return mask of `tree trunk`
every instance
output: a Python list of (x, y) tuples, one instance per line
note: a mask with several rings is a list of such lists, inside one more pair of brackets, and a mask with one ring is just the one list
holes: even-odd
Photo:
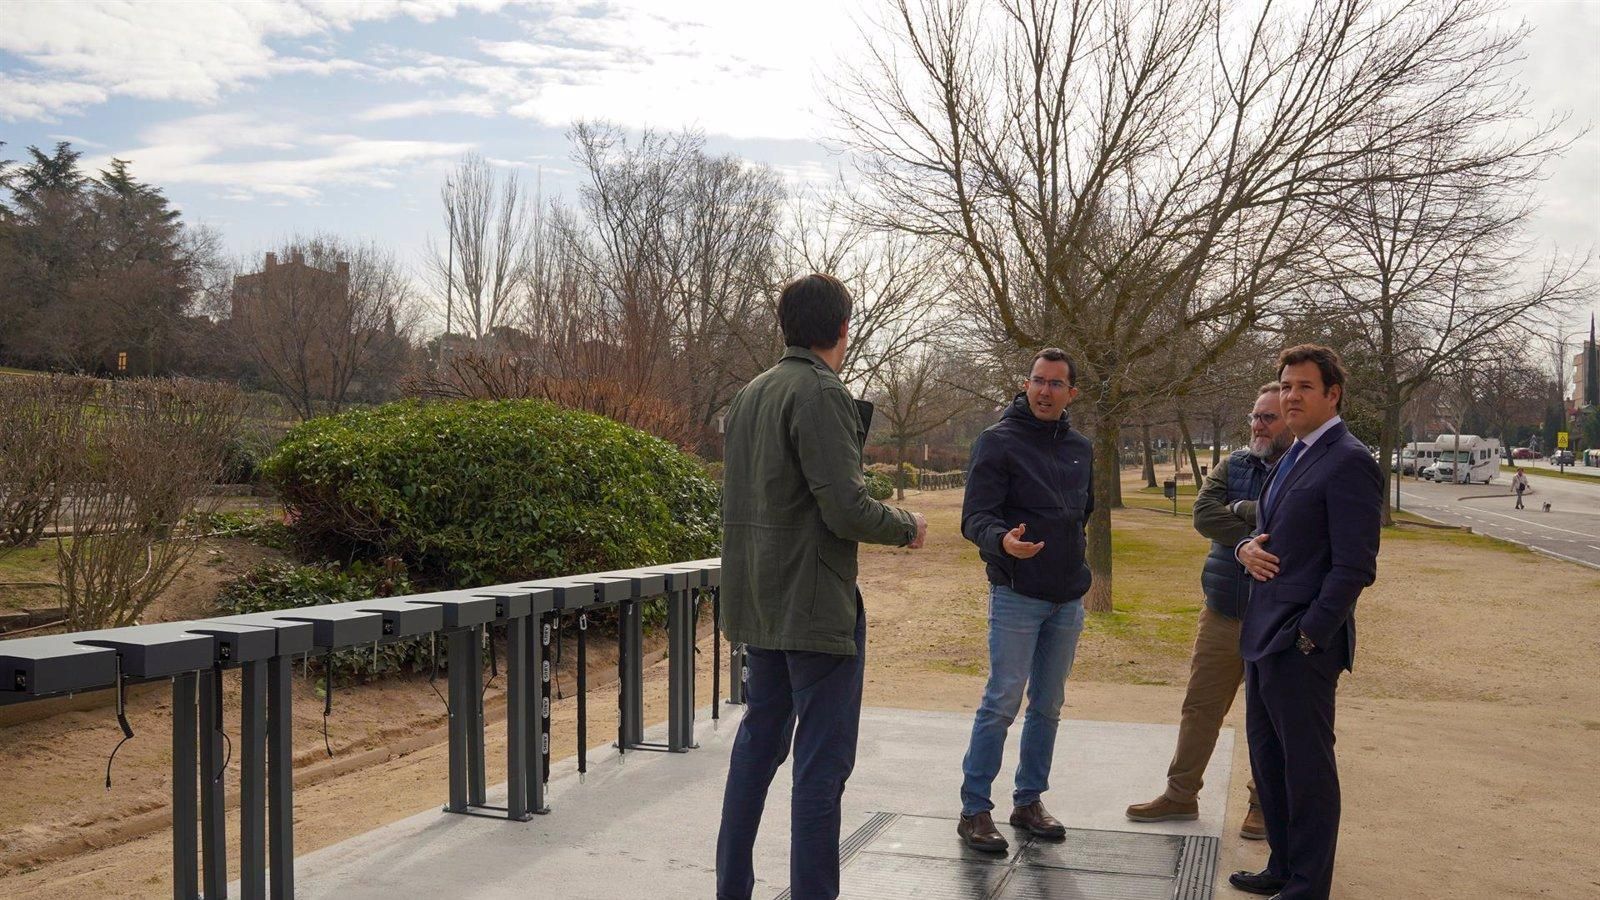
[(906, 474), (904, 470), (908, 443), (905, 439), (896, 442), (896, 463), (895, 482), (897, 490), (897, 500), (902, 502), (905, 498), (905, 486)]
[(1186, 415), (1180, 410), (1177, 416), (1177, 422), (1180, 432), (1184, 451), (1189, 461), (1191, 468), (1191, 475), (1197, 485), (1200, 477), (1198, 459), (1187, 423)]
[(1111, 511), (1114, 505), (1119, 505), (1113, 488), (1120, 479), (1120, 467), (1118, 455), (1118, 429), (1110, 415), (1102, 417), (1094, 436), (1096, 467), (1101, 474), (1094, 480), (1093, 491), (1095, 509), (1088, 520), (1086, 556), (1094, 579), (1084, 601), (1086, 610), (1093, 612), (1108, 612), (1112, 610), (1112, 568)]
[(1223, 424), (1223, 415), (1219, 412), (1214, 412), (1211, 418), (1212, 432), (1212, 453), (1211, 470), (1214, 471), (1221, 462), (1221, 439)]
[[(1394, 509), (1398, 506), (1401, 477), (1398, 464), (1399, 450), (1398, 444), (1400, 411), (1396, 404), (1391, 403), (1384, 412), (1379, 442), (1381, 475), (1383, 479), (1385, 503), (1383, 508), (1382, 521), (1383, 526), (1390, 526), (1394, 524)], [(1393, 474), (1395, 493), (1392, 497), (1389, 490), (1391, 477), (1391, 464), (1396, 468)]]
[(1158, 486), (1153, 455), (1153, 449), (1149, 423), (1147, 421), (1142, 423), (1142, 442), (1144, 458), (1143, 475), (1147, 487), (1154, 488)]

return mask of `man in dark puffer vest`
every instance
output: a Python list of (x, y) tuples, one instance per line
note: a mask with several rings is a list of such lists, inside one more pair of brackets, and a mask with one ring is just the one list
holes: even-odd
[[(1236, 545), (1249, 537), (1256, 523), (1256, 504), (1272, 466), (1294, 439), (1281, 415), (1277, 381), (1261, 386), (1250, 420), (1251, 438), (1249, 448), (1236, 451), (1209, 473), (1194, 505), (1194, 527), (1213, 542), (1201, 575), (1206, 604), (1202, 607), (1175, 753), (1169, 766), (1166, 791), (1154, 801), (1130, 806), (1125, 814), (1132, 821), (1196, 820), (1203, 773), (1212, 754), (1221, 727), (1242, 682), (1244, 668), (1240, 650), (1241, 621), (1252, 581), (1233, 555)], [(1239, 834), (1247, 839), (1264, 840), (1266, 832), (1252, 781), (1249, 786), (1250, 804)]]

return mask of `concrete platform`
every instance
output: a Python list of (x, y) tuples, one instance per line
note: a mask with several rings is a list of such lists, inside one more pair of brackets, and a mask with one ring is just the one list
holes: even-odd
[[(436, 808), (298, 859), (297, 895), (316, 898), (484, 897), (545, 897), (604, 900), (621, 897), (702, 898), (714, 895), (714, 851), (724, 777), (740, 708), (727, 706), (715, 727), (704, 709), (696, 717), (699, 749), (683, 755), (636, 751), (620, 757), (607, 745), (591, 751), (588, 777), (580, 785), (574, 758), (552, 766), (549, 796), (552, 812), (525, 824), (442, 813)], [(1127, 804), (1158, 793), (1176, 738), (1176, 726), (1066, 721), (1058, 740), (1047, 806), (1071, 829), (1217, 838), (1222, 833), (1223, 803), (1203, 804), (1199, 821), (1135, 825), (1121, 815)], [(959, 810), (960, 765), (971, 724), (971, 714), (868, 708), (863, 714), (857, 765), (844, 798), (843, 838), (894, 816), (952, 820)], [(775, 780), (757, 847), (757, 897), (775, 897), (787, 887), (789, 766)], [(1226, 795), (1234, 734), (1224, 728), (1205, 778), (1210, 796)], [(1020, 728), (1014, 726), (995, 794), (1001, 808), (1008, 804)], [(946, 827), (951, 845), (956, 844), (953, 823), (923, 822), (930, 838)], [(853, 867), (842, 874), (848, 896)], [(503, 804), (504, 786), (488, 799)], [(646, 739), (663, 740), (664, 725)]]

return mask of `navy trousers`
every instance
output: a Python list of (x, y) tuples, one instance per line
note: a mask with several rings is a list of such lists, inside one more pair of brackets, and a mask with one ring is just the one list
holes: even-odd
[(1326, 900), (1330, 895), (1340, 817), (1340, 790), (1334, 748), (1335, 693), (1342, 667), (1342, 654), (1331, 652), (1304, 654), (1292, 648), (1246, 664), (1247, 730), (1251, 763), (1271, 851), (1266, 871), (1288, 882), (1279, 895), (1284, 900)]
[(855, 656), (748, 647), (747, 706), (732, 749), (716, 852), (717, 896), (721, 900), (749, 900), (754, 888), (752, 853), (770, 783), (793, 747), (794, 758), (791, 815), (790, 887), (793, 900), (831, 900), (839, 895), (839, 841), (842, 793), (855, 762), (866, 651), (866, 620), (859, 593)]

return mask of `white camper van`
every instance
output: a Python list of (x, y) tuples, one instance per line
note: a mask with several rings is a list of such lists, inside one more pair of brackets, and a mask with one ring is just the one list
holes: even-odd
[(1411, 442), (1402, 447), (1398, 469), (1402, 475), (1420, 475), (1423, 470), (1438, 458), (1438, 450), (1433, 442)]
[(1488, 484), (1498, 474), (1501, 461), (1501, 445), (1500, 440), (1465, 434), (1460, 435), (1440, 434), (1433, 443), (1437, 451), (1437, 460), (1423, 471), (1424, 477), (1435, 481), (1465, 484), (1472, 483)]

